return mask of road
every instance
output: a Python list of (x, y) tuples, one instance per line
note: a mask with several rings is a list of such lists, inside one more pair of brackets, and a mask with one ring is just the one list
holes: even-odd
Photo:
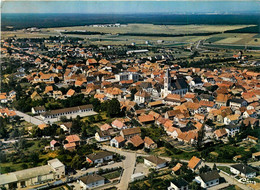
[(125, 156), (125, 160), (123, 161), (122, 166), (124, 170), (122, 175), (121, 178), (120, 182), (117, 186), (118, 190), (127, 190), (129, 184), (131, 179), (132, 174), (133, 174), (136, 162), (136, 153), (132, 152), (129, 152), (123, 151), (119, 149), (113, 147), (107, 146), (103, 146), (102, 149), (113, 152), (117, 153), (121, 155)]
[(43, 123), (44, 123), (44, 122), (36, 118), (24, 113), (19, 111), (15, 111), (18, 116), (24, 118), (24, 120), (35, 125), (39, 125)]
[[(126, 151), (112, 147), (108, 146), (104, 146), (101, 148), (109, 151), (114, 152), (126, 156), (126, 158), (123, 162), (123, 166), (124, 170), (121, 180), (117, 187), (118, 187), (119, 190), (127, 190), (128, 184), (129, 184), (131, 179), (131, 175), (133, 174), (136, 162), (136, 156), (150, 156), (147, 154), (138, 153), (131, 151)], [(238, 182), (238, 181), (227, 175), (221, 172), (220, 171), (220, 176), (225, 178), (227, 182), (227, 183), (236, 185), (243, 189), (248, 190), (250, 190), (251, 189), (247, 186)], [(229, 166), (235, 164), (233, 163), (215, 163), (218, 167), (219, 166)], [(214, 163), (208, 162), (205, 162), (205, 164), (212, 168), (214, 164)], [(171, 161), (171, 158), (169, 157), (160, 157), (168, 161)], [(255, 165), (259, 165), (259, 161), (250, 163), (248, 164)], [(187, 162), (190, 160), (179, 160), (182, 162)]]
[(251, 189), (247, 186), (241, 183), (240, 183), (235, 179), (227, 175), (222, 172), (221, 172), (218, 174), (222, 177), (224, 177), (227, 182), (231, 185), (233, 184), (238, 186), (239, 187), (244, 190), (249, 190)]

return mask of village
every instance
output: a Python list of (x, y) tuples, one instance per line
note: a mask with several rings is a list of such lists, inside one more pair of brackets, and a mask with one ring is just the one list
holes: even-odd
[[(79, 39), (62, 37), (49, 37), (51, 38), (21, 39), (12, 38), (1, 41), (2, 65), (0, 103), (1, 101), (0, 154), (1, 164), (0, 187), (4, 189), (49, 189), (62, 186), (71, 189), (166, 189), (170, 190), (177, 189), (259, 189), (259, 138), (260, 92), (260, 73), (246, 68), (232, 66), (228, 67), (214, 67), (210, 64), (187, 64), (178, 58), (179, 51), (190, 52), (192, 58), (199, 54), (204, 57), (204, 51), (188, 47), (184, 49), (174, 49), (162, 47), (141, 47), (134, 44), (125, 47), (117, 46), (89, 46)], [(232, 56), (220, 59), (216, 64), (230, 63), (251, 65), (257, 62), (249, 52), (235, 51)], [(214, 52), (206, 54), (214, 57)]]

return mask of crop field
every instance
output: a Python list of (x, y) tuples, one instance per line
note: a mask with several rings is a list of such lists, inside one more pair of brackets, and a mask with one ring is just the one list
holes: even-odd
[[(36, 38), (63, 35), (71, 37), (78, 37), (83, 39), (89, 43), (87, 44), (100, 45), (129, 45), (133, 43), (137, 45), (144, 45), (147, 40), (153, 45), (158, 45), (170, 47), (171, 46), (190, 45), (188, 44), (196, 43), (203, 39), (206, 46), (209, 42), (212, 45), (221, 45), (230, 46), (229, 49), (236, 45), (241, 46), (260, 46), (260, 34), (254, 33), (222, 33), (228, 30), (234, 30), (247, 27), (252, 25), (187, 25), (164, 25), (142, 24), (129, 24), (118, 27), (103, 27), (81, 26), (70, 27), (48, 28), (41, 29), (41, 32), (35, 33), (26, 33), (21, 30), (13, 31), (2, 31), (1, 34), (3, 39), (16, 36), (18, 38)], [(163, 40), (164, 44), (158, 44), (157, 40)], [(65, 31), (69, 33), (64, 33)]]
[(218, 41), (215, 43), (222, 44), (232, 44), (236, 43), (236, 42), (241, 40), (243, 38), (225, 38), (223, 39)]
[(249, 26), (247, 25), (194, 25), (163, 25), (143, 24), (129, 24), (124, 26), (118, 27), (97, 27), (87, 26), (69, 27), (53, 28), (43, 29), (45, 30), (49, 30), (50, 32), (62, 30), (72, 31), (75, 30), (86, 30), (90, 32), (97, 32), (115, 34), (138, 33), (159, 34), (172, 34), (195, 33), (216, 32), (225, 32), (223, 31), (238, 29), (243, 28)]

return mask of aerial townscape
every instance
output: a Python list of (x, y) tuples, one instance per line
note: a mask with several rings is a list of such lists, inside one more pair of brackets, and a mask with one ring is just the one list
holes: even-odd
[[(145, 15), (133, 16), (116, 14), (112, 17), (101, 15), (90, 15), (86, 21), (81, 14), (76, 18), (72, 15), (39, 15), (6, 13), (2, 15), (1, 36), (0, 136), (0, 190), (25, 189), (78, 190), (85, 189), (124, 190), (196, 190), (204, 189), (215, 190), (245, 190), (260, 189), (260, 53), (259, 14), (245, 15), (203, 15), (201, 22), (197, 17), (202, 15), (187, 15), (191, 24), (175, 24), (174, 19), (186, 21), (183, 15), (165, 16), (166, 21), (155, 15)], [(213, 16), (216, 20), (216, 25), (210, 23)]]

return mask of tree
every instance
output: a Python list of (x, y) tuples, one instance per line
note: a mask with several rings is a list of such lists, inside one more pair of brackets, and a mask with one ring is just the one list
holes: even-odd
[(204, 127), (203, 125), (200, 131), (198, 131), (198, 136), (196, 146), (197, 150), (201, 150), (202, 146), (203, 139), (205, 134), (204, 133)]
[(114, 117), (119, 115), (121, 110), (120, 107), (120, 103), (117, 99), (113, 98), (113, 99), (109, 101), (107, 108), (107, 113), (109, 117)]
[(8, 137), (7, 129), (6, 128), (7, 124), (5, 119), (1, 117), (0, 118), (0, 138), (4, 138)]
[(201, 188), (199, 184), (197, 182), (193, 181), (191, 184), (191, 190), (200, 190)]
[(217, 170), (217, 167), (215, 163), (214, 164), (212, 170)]
[(73, 157), (72, 161), (70, 162), (70, 166), (75, 169), (81, 169), (82, 165), (82, 161), (79, 155), (77, 153), (77, 155)]
[(39, 160), (39, 154), (35, 152), (33, 152), (32, 154), (31, 152), (30, 159), (32, 163), (33, 161), (33, 165), (36, 166), (38, 164)]

